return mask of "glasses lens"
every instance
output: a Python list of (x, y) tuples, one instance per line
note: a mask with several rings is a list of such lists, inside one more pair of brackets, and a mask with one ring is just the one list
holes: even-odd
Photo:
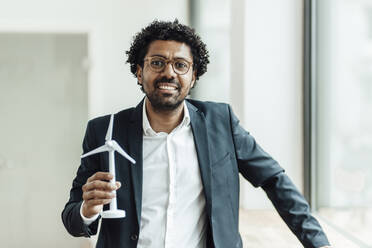
[(174, 69), (176, 73), (180, 74), (184, 74), (188, 72), (189, 68), (189, 63), (181, 59), (177, 59), (179, 60), (175, 60), (173, 64)]
[[(188, 72), (190, 65), (190, 63), (182, 59), (176, 59), (172, 61), (171, 61), (173, 69), (176, 72), (174, 73), (181, 74), (179, 75), (185, 74)], [(168, 62), (166, 61), (169, 61), (165, 59), (160, 57), (153, 57), (149, 59), (149, 64), (151, 69), (155, 72), (159, 72), (163, 71)]]
[(166, 63), (164, 59), (157, 57), (155, 57), (150, 59), (150, 66), (154, 71), (159, 72), (163, 70), (165, 66)]

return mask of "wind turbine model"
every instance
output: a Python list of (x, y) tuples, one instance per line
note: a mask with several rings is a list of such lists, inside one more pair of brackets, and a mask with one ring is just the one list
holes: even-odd
[[(116, 181), (115, 176), (115, 151), (122, 155), (127, 159), (133, 164), (137, 162), (127, 154), (119, 145), (115, 140), (112, 140), (113, 125), (113, 121), (114, 117), (111, 115), (108, 129), (106, 135), (105, 140), (105, 144), (87, 153), (82, 155), (81, 158), (82, 158), (98, 153), (105, 152), (109, 152), (109, 171), (114, 177), (109, 181), (114, 185)], [(117, 200), (115, 196), (110, 203), (110, 209), (102, 212), (101, 214), (102, 218), (125, 218), (125, 211), (123, 210), (117, 209)]]

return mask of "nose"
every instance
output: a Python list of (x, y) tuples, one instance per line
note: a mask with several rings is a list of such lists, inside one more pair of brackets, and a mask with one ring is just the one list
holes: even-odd
[(172, 78), (176, 77), (177, 74), (175, 72), (173, 68), (172, 63), (168, 62), (165, 67), (163, 71), (164, 76), (166, 76), (168, 78), (172, 77)]

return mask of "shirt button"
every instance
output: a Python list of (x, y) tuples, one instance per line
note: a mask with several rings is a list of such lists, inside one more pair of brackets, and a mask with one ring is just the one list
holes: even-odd
[(130, 239), (134, 241), (138, 239), (138, 235), (136, 234), (132, 234), (130, 238), (132, 238)]

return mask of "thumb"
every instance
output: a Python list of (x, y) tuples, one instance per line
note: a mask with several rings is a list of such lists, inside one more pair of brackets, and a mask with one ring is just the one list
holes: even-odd
[(118, 189), (121, 187), (121, 183), (118, 181), (116, 181), (117, 190)]

